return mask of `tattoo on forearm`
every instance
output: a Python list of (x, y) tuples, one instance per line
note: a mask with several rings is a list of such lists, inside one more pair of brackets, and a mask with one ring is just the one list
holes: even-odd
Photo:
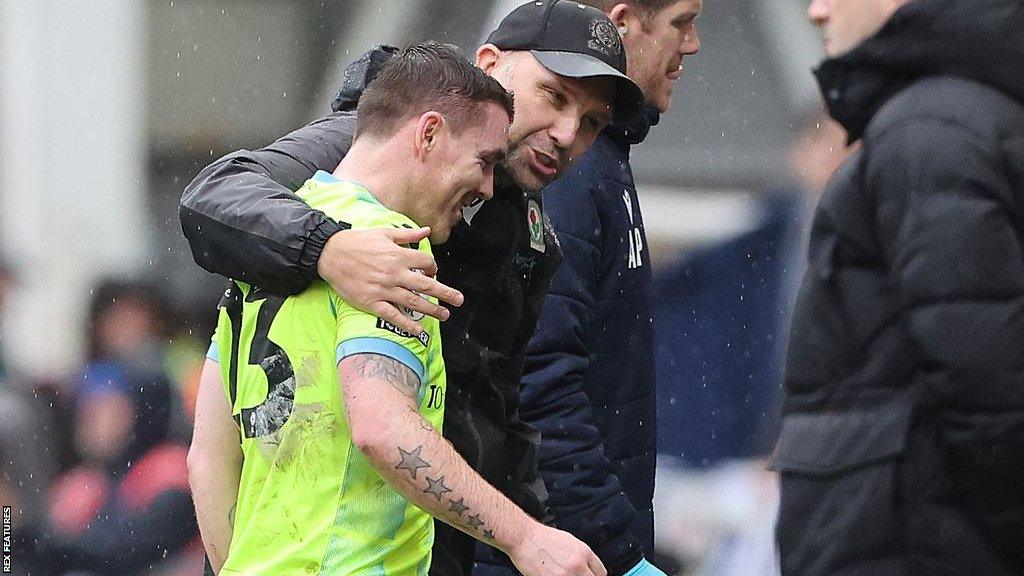
[[(488, 529), (480, 513), (469, 515), (471, 508), (465, 501), (465, 497), (454, 498), (454, 489), (445, 484), (445, 476), (432, 477), (425, 474), (426, 487), (421, 488), (422, 492), (433, 495), (438, 502), (443, 502), (446, 494), (453, 494), (448, 497), (448, 512), (454, 513), (454, 520), (470, 531), (480, 533), (489, 540), (495, 540), (493, 529)], [(410, 451), (398, 446), (399, 460), (395, 466), (396, 470), (405, 470), (413, 480), (417, 480), (419, 469), (431, 469), (431, 464), (423, 458), (424, 445), (420, 445)]]
[(469, 507), (465, 505), (464, 498), (459, 498), (458, 500), (450, 499), (450, 507), (448, 511), (455, 512), (457, 516), (461, 517), (463, 513), (469, 510)]
[(442, 495), (452, 492), (452, 489), (445, 485), (444, 482), (445, 477), (441, 476), (435, 479), (428, 476), (426, 478), (428, 485), (423, 491), (427, 493), (432, 494), (436, 497), (438, 501), (442, 501)]
[(475, 530), (479, 529), (484, 523), (481, 520), (479, 514), (468, 516), (467, 521), (469, 526)]
[(417, 473), (420, 468), (429, 468), (431, 464), (420, 457), (424, 446), (421, 445), (411, 451), (406, 451), (399, 447), (398, 448), (400, 455), (400, 461), (394, 468), (401, 470), (403, 469), (408, 471), (413, 479), (417, 479)]
[(420, 380), (412, 370), (404, 364), (388, 357), (376, 354), (368, 353), (353, 356), (354, 367), (362, 378), (385, 380), (408, 397), (418, 400)]

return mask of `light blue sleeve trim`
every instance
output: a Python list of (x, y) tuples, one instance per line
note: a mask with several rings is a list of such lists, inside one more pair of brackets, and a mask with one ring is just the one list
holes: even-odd
[(210, 347), (206, 355), (206, 358), (214, 362), (219, 363), (219, 351), (216, 342), (211, 342)]
[(322, 170), (317, 170), (313, 176), (314, 180), (324, 183), (337, 183), (341, 181), (332, 174)]
[(424, 365), (415, 354), (400, 344), (382, 338), (368, 337), (360, 337), (345, 341), (338, 345), (336, 357), (339, 364), (346, 357), (361, 353), (368, 353), (379, 354), (393, 359), (400, 362), (410, 368), (418, 377), (422, 385), (425, 378), (425, 372)]
[(645, 559), (642, 559), (639, 563), (626, 573), (624, 576), (666, 576), (665, 573)]

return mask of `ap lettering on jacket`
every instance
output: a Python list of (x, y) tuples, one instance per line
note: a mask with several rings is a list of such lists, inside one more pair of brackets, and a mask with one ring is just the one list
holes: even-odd
[(633, 207), (630, 196), (628, 191), (624, 191), (622, 196), (625, 204), (628, 217), (630, 221), (630, 227), (627, 232), (629, 243), (628, 268), (635, 269), (643, 266), (642, 252), (644, 248), (642, 235), (640, 228), (635, 225)]

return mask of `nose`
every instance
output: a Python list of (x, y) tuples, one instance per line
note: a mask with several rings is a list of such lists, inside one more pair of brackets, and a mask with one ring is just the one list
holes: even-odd
[(487, 172), (481, 185), (478, 191), (478, 195), (484, 200), (490, 200), (494, 194), (494, 170), (492, 169)]
[(550, 137), (554, 140), (556, 148), (564, 150), (571, 148), (577, 138), (581, 121), (574, 109), (571, 114), (567, 113), (560, 116), (548, 131)]
[(691, 30), (683, 36), (683, 41), (681, 47), (681, 53), (684, 55), (693, 55), (698, 53), (701, 47), (701, 43), (698, 30), (696, 24), (694, 24)]
[(826, 0), (811, 0), (807, 12), (808, 19), (814, 24), (820, 26), (824, 24), (828, 17), (828, 6)]

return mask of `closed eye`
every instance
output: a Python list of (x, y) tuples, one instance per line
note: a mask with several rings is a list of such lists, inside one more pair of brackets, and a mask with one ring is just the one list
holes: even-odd
[(696, 18), (696, 15), (691, 14), (687, 15), (683, 15), (675, 19), (671, 22), (672, 26), (680, 30), (681, 30), (693, 24)]
[(566, 96), (558, 90), (546, 86), (542, 88), (547, 94), (552, 101), (560, 108), (564, 106), (568, 100)]

